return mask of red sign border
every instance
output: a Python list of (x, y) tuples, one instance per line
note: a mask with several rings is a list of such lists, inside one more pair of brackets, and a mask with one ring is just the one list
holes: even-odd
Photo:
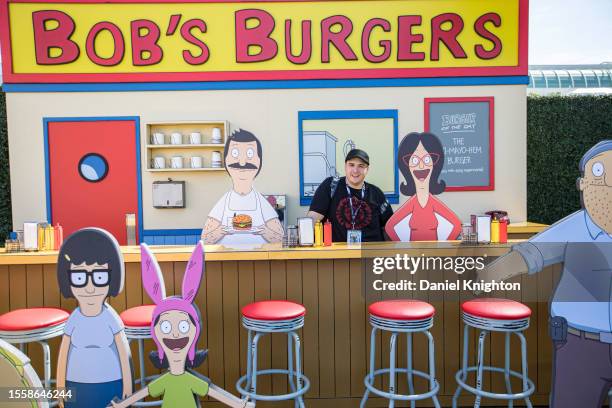
[[(66, 73), (56, 74), (17, 74), (12, 71), (12, 56), (8, 7), (10, 3), (88, 4), (95, 3), (175, 3), (167, 0), (50, 0), (0, 0), (0, 32), (2, 60), (3, 83), (97, 83), (156, 82), (189, 82), (263, 80), (362, 79), (456, 77), (528, 76), (528, 0), (519, 0), (519, 42), (518, 65), (513, 66), (445, 68), (378, 68), (356, 69), (241, 71), (215, 72), (173, 72), (151, 73), (120, 73), (70, 74)], [(312, 0), (181, 0), (185, 3), (245, 3), (316, 2)]]

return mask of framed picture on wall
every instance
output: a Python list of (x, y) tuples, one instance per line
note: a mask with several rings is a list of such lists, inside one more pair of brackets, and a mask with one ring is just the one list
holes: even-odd
[(351, 149), (358, 148), (367, 152), (370, 158), (370, 168), (366, 181), (376, 185), (383, 191), (391, 203), (399, 203), (398, 182), (398, 168), (396, 164), (398, 132), (398, 110), (340, 110), (338, 111), (302, 111), (298, 113), (300, 176), (300, 205), (309, 205), (319, 184), (328, 177), (344, 176), (344, 158)]
[(456, 97), (454, 98), (426, 98), (424, 107), (425, 117), (425, 131), (435, 134), (441, 141), (444, 149), (445, 161), (440, 178), (446, 182), (446, 191), (473, 191), (494, 190), (494, 97)]

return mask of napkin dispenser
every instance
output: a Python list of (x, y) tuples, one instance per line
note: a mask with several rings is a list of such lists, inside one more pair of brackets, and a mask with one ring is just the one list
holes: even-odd
[(314, 226), (313, 219), (309, 217), (298, 218), (299, 244), (301, 246), (314, 246)]
[(491, 243), (491, 217), (488, 215), (471, 215), (471, 222), (473, 230), (477, 235), (477, 243)]

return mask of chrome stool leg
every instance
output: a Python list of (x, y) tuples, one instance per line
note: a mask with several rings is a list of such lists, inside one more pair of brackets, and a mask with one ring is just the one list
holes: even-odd
[[(506, 386), (506, 390), (508, 394), (512, 393), (511, 387), (510, 372), (510, 332), (505, 332), (505, 369), (504, 376)], [(509, 400), (508, 407), (513, 408), (513, 400)]]
[[(370, 367), (369, 372), (367, 377), (370, 383), (373, 384), (374, 380), (375, 363), (376, 343), (376, 333), (378, 329), (374, 326), (371, 331), (370, 346), (370, 353), (369, 360)], [(368, 398), (370, 390), (367, 386), (365, 392), (360, 404), (360, 408), (364, 408)]]
[[(425, 331), (424, 333), (428, 339), (429, 366), (430, 367), (429, 376), (429, 382), (430, 390), (434, 389), (436, 385), (435, 374), (435, 351), (433, 335), (429, 331)], [(434, 404), (435, 408), (441, 408), (436, 394), (435, 393), (432, 397)], [(411, 401), (411, 405), (415, 402)]]
[[(396, 376), (395, 366), (396, 364), (396, 347), (397, 333), (392, 333), (390, 339), (390, 348), (389, 383), (389, 393), (395, 396), (396, 392), (395, 388)], [(389, 408), (394, 408), (395, 404), (395, 399), (391, 398), (389, 402)]]
[[(413, 376), (412, 369), (413, 371), (412, 352), (412, 333), (407, 333), (407, 374), (406, 372), (408, 384), (410, 394), (414, 394), (414, 385)], [(415, 408), (415, 402), (413, 399), (410, 403), (411, 408)]]
[(479, 392), (477, 394), (474, 406), (474, 408), (478, 408), (480, 407), (482, 392), (482, 382), (484, 363), (484, 343), (487, 335), (487, 331), (482, 330), (479, 335), (478, 347), (477, 372), (476, 388)]
[[(468, 352), (469, 330), (469, 326), (464, 324), (463, 348), (462, 363), (462, 367), (460, 371), (461, 377), (461, 381), (465, 382), (467, 378), (468, 360)], [(462, 389), (461, 385), (458, 385), (452, 400), (452, 408), (457, 408), (458, 398), (460, 394)]]
[[(528, 375), (527, 371), (528, 371), (527, 359), (526, 340), (522, 332), (516, 332), (515, 334), (518, 336), (521, 342), (522, 366), (522, 370), (523, 390), (527, 390), (529, 386), (528, 379)], [(528, 394), (524, 399), (527, 407), (532, 408), (532, 404), (531, 403)]]

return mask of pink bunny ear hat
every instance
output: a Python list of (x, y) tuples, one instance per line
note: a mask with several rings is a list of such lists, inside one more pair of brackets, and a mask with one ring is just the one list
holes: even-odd
[(190, 361), (194, 360), (197, 341), (200, 334), (200, 316), (197, 308), (193, 303), (201, 282), (204, 272), (204, 248), (201, 240), (196, 246), (187, 265), (182, 286), (182, 296), (178, 296), (166, 297), (163, 277), (158, 262), (146, 244), (141, 244), (141, 255), (142, 277), (143, 285), (146, 291), (156, 305), (153, 314), (151, 322), (151, 335), (158, 349), (160, 361), (164, 359), (164, 351), (155, 335), (154, 327), (162, 313), (169, 311), (179, 311), (187, 313), (191, 318), (195, 325), (196, 331), (195, 338), (188, 352), (188, 357)]

